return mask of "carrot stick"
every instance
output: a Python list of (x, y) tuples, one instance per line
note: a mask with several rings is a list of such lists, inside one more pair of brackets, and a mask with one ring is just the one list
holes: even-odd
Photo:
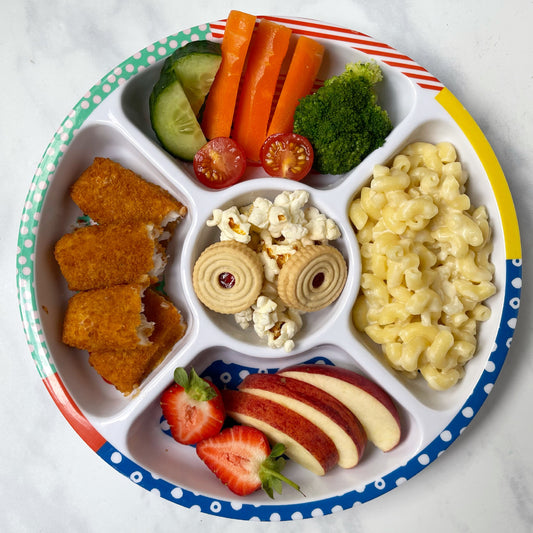
[(275, 133), (285, 133), (292, 132), (294, 112), (300, 99), (310, 93), (321, 64), (324, 52), (324, 47), (316, 41), (306, 36), (301, 36), (297, 41), (282, 89), (267, 133), (267, 137)]
[(221, 46), (222, 61), (208, 95), (202, 117), (202, 128), (206, 137), (210, 139), (221, 136), (226, 137), (230, 136), (239, 85), (247, 53), (254, 29), (256, 20), (255, 16), (232, 9), (228, 16)]
[(250, 46), (248, 61), (235, 113), (232, 137), (243, 147), (248, 159), (258, 161), (261, 147), (265, 139), (277, 82), (283, 60), (287, 52), (292, 31), (288, 27), (280, 25), (268, 20), (262, 19), (257, 27)]

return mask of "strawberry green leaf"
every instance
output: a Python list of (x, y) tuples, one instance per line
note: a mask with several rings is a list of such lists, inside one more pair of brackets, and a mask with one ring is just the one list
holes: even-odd
[(175, 382), (181, 386), (182, 386), (186, 391), (189, 385), (189, 378), (187, 373), (185, 369), (181, 367), (175, 369), (174, 374), (174, 378)]
[(177, 384), (181, 386), (190, 397), (198, 401), (208, 401), (216, 397), (217, 393), (209, 383), (198, 375), (194, 369), (191, 369), (189, 376), (185, 369), (180, 367), (175, 369), (174, 375), (174, 379)]
[(284, 482), (303, 494), (297, 484), (282, 474), (281, 471), (284, 467), (286, 462), (283, 456), (281, 457), (285, 450), (285, 446), (278, 442), (272, 449), (270, 454), (262, 463), (259, 470), (259, 477), (262, 483), (262, 487), (270, 498), (274, 499), (274, 491), (281, 495), (282, 491), (283, 482)]

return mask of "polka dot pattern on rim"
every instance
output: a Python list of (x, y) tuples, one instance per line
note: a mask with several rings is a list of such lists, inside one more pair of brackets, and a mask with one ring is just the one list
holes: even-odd
[[(20, 223), (17, 253), (17, 277), (19, 306), (22, 312), (22, 320), (28, 344), (40, 376), (44, 378), (57, 372), (40, 332), (41, 327), (35, 294), (32, 289), (34, 281), (34, 248), (38, 230), (40, 214), (47, 190), (60, 160), (78, 130), (96, 108), (100, 104), (115, 90), (129, 79), (160, 59), (172, 53), (178, 47), (178, 42), (185, 43), (193, 40), (208, 39), (212, 37), (209, 25), (204, 24), (170, 36), (148, 46), (123, 62), (99, 80), (82, 98), (69, 113), (55, 133), (38, 166), (28, 193)], [(30, 291), (31, 299), (24, 296)]]
[[(212, 499), (177, 486), (161, 478), (157, 478), (117, 450), (108, 441), (97, 451), (98, 455), (122, 474), (149, 491), (156, 491), (164, 498), (190, 508), (199, 510), (205, 513), (243, 520), (256, 521), (278, 521), (306, 519), (347, 509), (376, 498), (402, 484), (411, 478), (441, 455), (448, 447), (466, 428), (485, 399), (492, 389), (506, 354), (506, 346), (513, 333), (512, 328), (502, 326), (498, 334), (495, 348), (475, 389), (466, 403), (446, 428), (417, 455), (404, 465), (364, 486), (359, 487), (343, 495), (319, 502), (320, 506), (315, 502), (279, 506), (274, 514), (269, 506), (265, 507)], [(259, 368), (244, 367), (238, 364), (218, 360), (211, 364), (202, 375), (221, 388), (235, 388), (246, 375), (260, 371)], [(512, 280), (521, 275), (521, 264), (508, 260)], [(506, 288), (506, 298), (508, 302), (515, 298), (516, 284), (509, 282)], [(305, 362), (311, 363), (332, 364), (329, 360), (323, 357), (317, 357)], [(160, 429), (172, 439), (168, 425), (162, 417), (160, 423)], [(515, 310), (509, 305), (505, 307), (503, 324), (508, 323), (504, 318)], [(261, 371), (274, 373), (278, 369), (274, 368)]]
[[(522, 259), (509, 257), (506, 262), (503, 312), (492, 351), (479, 380), (470, 395), (454, 417), (424, 449), (417, 451), (416, 455), (396, 469), (350, 491), (317, 501), (306, 501), (296, 504), (251, 505), (244, 500), (234, 501), (212, 498), (176, 485), (151, 473), (104, 439), (101, 444), (97, 434), (93, 448), (99, 456), (118, 472), (145, 489), (172, 502), (213, 515), (252, 521), (271, 521), (298, 520), (321, 516), (349, 509), (380, 496), (405, 482), (441, 455), (467, 427), (492, 389), (504, 362), (513, 335), (520, 302), (520, 292), (522, 284)], [(130, 79), (188, 42), (212, 37), (211, 26), (206, 24), (169, 36), (154, 43), (127, 59), (104, 76), (81, 98), (56, 131), (37, 168), (26, 199), (20, 223), (16, 262), (19, 305), (29, 348), (42, 379), (56, 375), (56, 369), (46, 343), (40, 317), (47, 309), (39, 309), (34, 288), (35, 249), (42, 207), (60, 160), (84, 122), (105, 99)], [(223, 361), (215, 361), (203, 374), (222, 387), (235, 387), (245, 375), (251, 372), (275, 372), (275, 369), (263, 369), (251, 368)], [(169, 434), (168, 424), (162, 419), (160, 426), (161, 432)], [(322, 357), (308, 362), (331, 363)], [(431, 90), (442, 89), (439, 81)]]
[[(507, 350), (506, 346), (513, 333), (511, 328), (501, 327), (497, 337), (497, 344), (501, 347), (494, 350), (478, 383), (464, 406), (441, 433), (421, 451), (404, 465), (364, 486), (359, 487), (341, 496), (321, 501), (318, 508), (316, 502), (307, 504), (287, 505), (280, 507), (275, 515), (267, 512), (261, 507), (242, 505), (238, 510), (231, 506), (227, 509), (224, 502), (220, 502), (220, 509), (218, 513), (227, 517), (252, 520), (257, 518), (265, 521), (292, 520), (309, 518), (350, 508), (380, 496), (405, 482), (426, 467), (444, 452), (451, 444), (467, 427), (491, 390), (503, 363)], [(219, 360), (212, 363), (202, 375), (220, 387), (236, 388), (245, 375), (260, 372), (259, 368), (244, 367), (238, 364)], [(518, 279), (514, 276), (521, 276), (521, 264), (508, 260), (507, 264), (510, 270), (509, 279)], [(515, 297), (516, 285), (508, 281), (506, 289), (506, 302)], [(316, 357), (305, 362), (308, 363), (333, 364), (325, 357)], [(172, 489), (170, 494), (160, 487), (162, 497), (172, 499)], [(212, 512), (212, 509), (203, 507), (201, 502), (197, 502), (203, 512)], [(504, 314), (515, 312), (509, 305), (504, 308)], [(171, 438), (169, 430), (162, 423), (161, 428)], [(184, 492), (182, 497), (192, 497), (192, 495)], [(275, 368), (264, 372), (277, 372)], [(133, 463), (132, 468), (139, 468)], [(124, 475), (130, 475), (127, 470)], [(150, 490), (150, 485), (144, 488)], [(498, 339), (505, 339), (502, 343)], [(250, 510), (253, 514), (249, 516)]]

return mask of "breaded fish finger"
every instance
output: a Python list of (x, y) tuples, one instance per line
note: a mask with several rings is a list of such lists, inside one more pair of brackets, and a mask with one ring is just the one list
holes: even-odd
[(84, 350), (90, 351), (116, 349), (130, 349), (150, 344), (149, 337), (153, 331), (154, 324), (146, 321), (143, 311), (142, 296), (146, 286), (135, 284), (117, 285), (112, 287), (79, 292), (70, 298), (64, 318), (62, 339), (65, 344)]
[(141, 283), (147, 281), (156, 282), (165, 267), (167, 259), (162, 246), (158, 243), (157, 239), (161, 232), (158, 226), (156, 229), (152, 223), (136, 222), (129, 224), (94, 225), (80, 228), (71, 233), (65, 235), (55, 244), (54, 255), (70, 290), (78, 291), (102, 288), (120, 284)]
[(169, 192), (157, 185), (145, 180), (131, 170), (108, 158), (96, 157), (93, 162), (81, 175), (71, 188), (71, 197), (84, 213), (97, 223), (101, 224), (138, 221), (151, 222), (164, 228), (170, 223), (179, 221), (187, 212), (186, 207), (172, 196)]
[(184, 335), (187, 327), (178, 309), (166, 298), (153, 290), (148, 289), (143, 297), (146, 319), (155, 324), (154, 331), (150, 337), (151, 345), (129, 350), (111, 350), (90, 352), (89, 362), (100, 375), (125, 395), (129, 394), (140, 385), (147, 375), (160, 363), (173, 347)]

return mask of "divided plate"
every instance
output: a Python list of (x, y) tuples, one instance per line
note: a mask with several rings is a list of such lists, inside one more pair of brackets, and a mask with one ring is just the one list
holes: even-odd
[[(385, 78), (379, 86), (379, 103), (389, 112), (394, 128), (384, 146), (372, 153), (350, 173), (340, 176), (311, 175), (302, 183), (266, 177), (255, 167), (245, 181), (222, 191), (207, 190), (196, 181), (190, 165), (175, 160), (160, 148), (150, 128), (147, 101), (165, 57), (187, 42), (200, 39), (222, 40), (224, 21), (201, 25), (164, 38), (133, 55), (102, 78), (73, 108), (53, 137), (34, 176), (24, 208), (18, 240), (17, 277), (20, 310), (30, 350), (42, 380), (64, 416), (95, 453), (133, 482), (179, 505), (215, 515), (246, 520), (291, 520), (332, 513), (378, 497), (411, 477), (438, 457), (460, 434), (480, 408), (492, 388), (508, 352), (518, 312), (521, 283), (521, 251), (517, 221), (509, 189), (493, 151), (474, 121), (449, 90), (422, 67), (387, 45), (355, 31), (310, 20), (267, 17), (292, 27), (294, 37), (303, 33), (323, 41), (327, 51), (319, 76), (320, 80), (341, 72), (347, 62), (377, 60)], [(479, 327), (477, 355), (467, 364), (465, 377), (453, 388), (444, 392), (431, 391), (422, 379), (404, 380), (386, 365), (380, 355), (351, 325), (351, 309), (359, 289), (360, 264), (358, 244), (347, 214), (351, 200), (369, 180), (374, 163), (387, 164), (395, 153), (414, 140), (433, 142), (450, 141), (455, 145), (460, 160), (469, 174), (468, 191), (474, 205), (486, 205), (493, 232), (496, 294), (488, 302), (493, 316)], [(193, 448), (173, 442), (161, 417), (159, 396), (171, 382), (175, 366), (192, 366), (222, 387), (235, 387), (247, 372), (271, 372), (289, 364), (309, 361), (328, 362), (351, 368), (370, 377), (388, 391), (399, 407), (405, 434), (399, 446), (386, 454), (369, 445), (360, 464), (353, 470), (336, 468), (321, 478), (288, 461), (286, 474), (300, 484), (306, 497), (288, 487), (272, 501), (261, 491), (243, 499), (232, 495), (198, 459)], [(164, 288), (189, 323), (187, 334), (134, 394), (126, 398), (104, 382), (88, 364), (86, 352), (79, 352), (61, 344), (61, 325), (69, 294), (52, 253), (55, 242), (72, 228), (81, 213), (69, 197), (69, 187), (96, 156), (109, 157), (170, 191), (190, 209), (171, 241)], [(269, 348), (250, 332), (241, 330), (232, 318), (210, 313), (197, 300), (190, 282), (193, 264), (204, 247), (217, 239), (218, 231), (205, 225), (213, 209), (246, 204), (258, 196), (273, 197), (283, 190), (306, 189), (310, 194), (310, 203), (336, 221), (343, 235), (336, 243), (348, 262), (349, 277), (341, 297), (329, 308), (306, 316), (292, 353)]]

